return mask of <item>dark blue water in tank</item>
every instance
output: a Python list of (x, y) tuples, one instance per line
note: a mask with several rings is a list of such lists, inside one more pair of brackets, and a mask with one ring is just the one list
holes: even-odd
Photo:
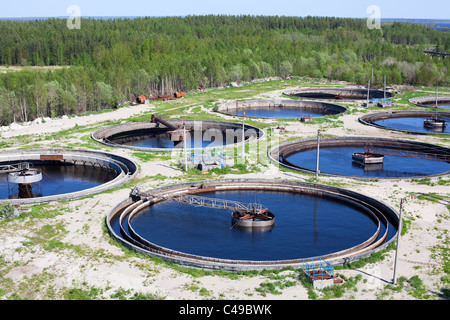
[[(32, 197), (41, 197), (57, 195), (76, 192), (96, 187), (114, 179), (118, 174), (115, 172), (102, 169), (98, 167), (87, 166), (59, 165), (43, 165), (35, 164), (33, 168), (42, 170), (43, 179), (38, 183), (32, 183)], [(7, 174), (0, 174), (0, 199), (9, 199), (26, 198), (19, 193), (18, 186), (7, 182)]]
[[(291, 193), (256, 191), (229, 191), (201, 195), (243, 202), (261, 203), (270, 209), (276, 216), (275, 225), (270, 231), (250, 231), (233, 227), (231, 220), (231, 211), (227, 210), (199, 207), (181, 203), (167, 201), (152, 206), (144, 210), (132, 220), (132, 227), (140, 235), (151, 242), (170, 249), (192, 254), (225, 259), (248, 260), (272, 260), (293, 259), (313, 257), (343, 250), (357, 245), (367, 240), (376, 230), (376, 224), (360, 211), (344, 203), (333, 200)], [(112, 223), (115, 232), (120, 234), (117, 220)], [(392, 228), (392, 236), (396, 231)]]
[[(144, 148), (151, 148), (180, 149), (184, 149), (184, 142), (177, 142), (171, 141), (170, 136), (166, 134), (159, 134), (151, 137), (147, 137), (140, 139), (132, 141), (128, 141), (121, 144), (132, 146)], [(195, 138), (193, 135), (186, 145), (186, 148), (204, 148), (217, 146), (221, 146), (225, 145), (226, 139), (220, 139), (211, 138), (213, 139), (199, 138)], [(239, 142), (242, 140), (241, 138)]]
[[(186, 144), (186, 148), (204, 148), (221, 147), (232, 144), (239, 143), (242, 141), (242, 130), (240, 126), (238, 129), (227, 129), (225, 132), (219, 131), (213, 128), (208, 129), (203, 132), (200, 130), (186, 133), (188, 137)], [(159, 133), (148, 136), (136, 137), (135, 139), (120, 143), (122, 144), (136, 147), (147, 148), (179, 149), (182, 150), (184, 147), (184, 141), (171, 141), (171, 136), (167, 133)], [(258, 133), (255, 129), (246, 127), (245, 130), (245, 141), (251, 137), (257, 137)]]
[[(444, 161), (440, 161), (385, 155), (383, 164), (374, 164), (363, 166), (352, 161), (352, 154), (355, 152), (364, 152), (364, 148), (354, 147), (347, 147), (345, 148), (320, 148), (319, 159), (319, 170), (326, 173), (343, 175), (367, 177), (371, 177), (375, 178), (379, 177), (387, 178), (410, 177), (439, 174), (450, 171), (450, 164)], [(295, 154), (287, 158), (287, 161), (297, 166), (315, 171), (316, 169), (317, 150), (312, 150)]]
[(440, 133), (450, 133), (450, 113), (448, 117), (443, 117), (439, 116), (439, 119), (443, 119), (448, 122), (446, 128), (432, 129), (424, 127), (424, 122), (428, 117), (421, 117), (417, 118), (413, 117), (398, 118), (394, 118), (376, 121), (374, 121), (375, 124), (390, 128), (404, 130), (414, 131), (439, 134)]
[(312, 112), (308, 110), (304, 110), (297, 108), (262, 108), (260, 109), (254, 109), (240, 110), (235, 112), (231, 112), (231, 114), (239, 116), (243, 116), (244, 111), (246, 117), (274, 118), (301, 118), (308, 115), (312, 117), (321, 117), (327, 114), (325, 113)]

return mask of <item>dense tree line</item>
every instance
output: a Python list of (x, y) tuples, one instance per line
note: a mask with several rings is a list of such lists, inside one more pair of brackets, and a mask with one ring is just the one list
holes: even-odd
[(418, 25), (396, 23), (372, 30), (367, 27), (366, 20), (323, 17), (309, 17), (217, 16), (203, 16), (121, 19), (82, 19), (80, 29), (68, 29), (65, 19), (48, 19), (32, 21), (0, 21), (0, 64), (6, 66), (71, 66), (66, 68), (46, 72), (26, 69), (20, 72), (10, 72), (0, 75), (0, 126), (15, 121), (28, 121), (38, 117), (56, 116), (98, 110), (133, 98), (140, 94), (166, 94), (178, 91), (189, 91), (199, 86), (214, 87), (233, 81), (246, 81), (261, 77), (294, 75), (343, 80), (362, 84), (366, 84), (374, 69), (374, 83), (381, 85), (385, 75), (389, 84), (431, 85), (437, 81), (449, 81), (450, 59), (433, 58), (422, 53), (426, 46), (435, 46), (443, 51), (450, 51), (450, 33)]

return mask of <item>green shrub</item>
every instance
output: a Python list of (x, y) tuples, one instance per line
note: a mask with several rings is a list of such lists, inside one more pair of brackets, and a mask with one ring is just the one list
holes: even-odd
[(0, 206), (0, 218), (12, 218), (14, 215), (15, 210), (14, 207), (10, 202), (5, 202), (7, 203), (1, 203)]

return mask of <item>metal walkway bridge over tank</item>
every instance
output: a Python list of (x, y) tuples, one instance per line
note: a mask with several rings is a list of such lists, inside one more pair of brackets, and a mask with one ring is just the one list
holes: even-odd
[(131, 197), (146, 198), (157, 198), (169, 201), (173, 201), (197, 206), (231, 210), (241, 212), (251, 212), (257, 214), (262, 214), (268, 212), (268, 208), (260, 204), (256, 203), (245, 203), (237, 201), (222, 199), (206, 197), (191, 195), (165, 195), (161, 193), (153, 193), (149, 192), (145, 193), (141, 192), (138, 188), (134, 188), (130, 194)]
[(32, 164), (25, 162), (21, 162), (21, 163), (6, 165), (0, 165), (0, 173), (8, 173), (24, 171), (30, 170), (32, 168)]

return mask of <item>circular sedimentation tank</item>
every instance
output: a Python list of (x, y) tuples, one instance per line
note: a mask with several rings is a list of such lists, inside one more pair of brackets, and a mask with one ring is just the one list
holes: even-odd
[[(438, 111), (389, 111), (385, 112), (380, 112), (364, 115), (358, 119), (363, 124), (383, 129), (391, 130), (414, 134), (420, 134), (424, 135), (429, 134), (435, 134), (450, 135), (450, 125), (447, 124), (450, 120), (450, 112)], [(428, 127), (424, 124), (427, 119), (433, 119), (435, 118), (444, 121), (447, 125), (435, 127)]]
[(347, 108), (334, 104), (311, 101), (305, 101), (286, 99), (278, 99), (273, 100), (257, 100), (235, 101), (225, 103), (220, 105), (216, 111), (229, 115), (243, 116), (245, 112), (245, 117), (280, 119), (286, 119), (290, 118), (299, 119), (314, 118), (329, 115), (334, 115), (341, 114), (347, 111)]
[[(138, 197), (132, 195), (114, 207), (106, 218), (106, 223), (111, 235), (125, 246), (140, 253), (156, 257), (182, 265), (208, 269), (245, 270), (280, 269), (286, 267), (301, 267), (304, 259), (320, 257), (334, 264), (339, 264), (360, 259), (386, 247), (393, 239), (397, 231), (398, 215), (393, 209), (374, 199), (355, 192), (329, 186), (290, 181), (268, 180), (227, 179), (227, 180), (206, 181), (169, 186), (143, 193)], [(178, 197), (192, 195), (220, 199), (248, 202), (256, 198), (273, 213), (276, 219), (274, 225), (269, 228), (238, 228), (231, 219), (229, 210), (201, 206), (171, 201), (171, 197)]]
[[(320, 175), (331, 176), (339, 176), (357, 179), (405, 179), (444, 176), (450, 174), (450, 149), (435, 145), (420, 142), (385, 138), (355, 137), (325, 138), (321, 137), (319, 144), (319, 167)], [(318, 138), (314, 139), (306, 139), (288, 142), (272, 148), (268, 153), (271, 160), (287, 168), (307, 173), (315, 174), (317, 165), (317, 150)], [(385, 160), (381, 163), (368, 164), (364, 165), (353, 160), (353, 154), (358, 153), (363, 153), (368, 150), (383, 155)]]
[[(299, 89), (290, 90), (283, 93), (288, 96), (292, 96), (301, 98), (316, 99), (341, 100), (366, 100), (368, 95), (368, 89), (360, 88), (303, 88)], [(370, 89), (369, 94), (369, 98), (381, 99), (385, 97), (390, 98), (392, 97), (392, 93), (382, 90), (374, 89)]]
[(439, 108), (446, 109), (450, 109), (450, 96), (425, 96), (423, 97), (416, 97), (409, 100), (410, 102), (411, 103), (417, 106), (422, 107), (431, 108), (435, 108), (437, 104), (438, 109)]
[(89, 151), (57, 149), (38, 149), (34, 150), (6, 151), (0, 152), (0, 201), (9, 201), (15, 204), (31, 204), (62, 200), (68, 200), (91, 195), (119, 186), (134, 179), (138, 169), (137, 165), (132, 161), (126, 158), (108, 153)]
[[(93, 139), (103, 144), (116, 147), (147, 151), (165, 151), (178, 149), (182, 150), (185, 144), (183, 138), (186, 134), (186, 149), (207, 149), (221, 147), (225, 147), (242, 143), (242, 124), (220, 121), (190, 120), (163, 120), (164, 123), (147, 121), (126, 123), (108, 127), (95, 131), (92, 135)], [(264, 131), (253, 126), (244, 124), (245, 141), (247, 142), (259, 139), (264, 136)]]

